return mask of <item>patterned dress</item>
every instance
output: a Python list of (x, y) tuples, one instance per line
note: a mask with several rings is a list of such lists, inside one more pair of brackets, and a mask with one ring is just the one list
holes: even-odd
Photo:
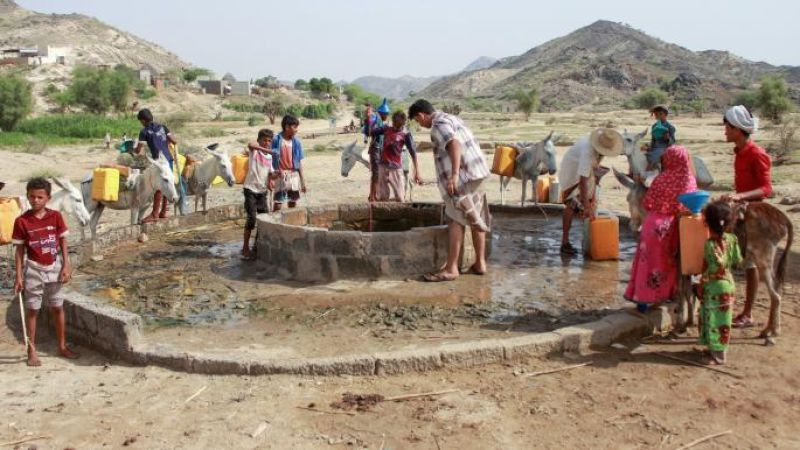
[(678, 260), (678, 244), (677, 215), (686, 209), (678, 202), (678, 195), (696, 190), (696, 181), (690, 170), (690, 156), (684, 147), (676, 145), (668, 148), (662, 159), (663, 171), (657, 176), (643, 200), (643, 206), (647, 213), (640, 232), (639, 243), (631, 268), (630, 280), (624, 294), (624, 299), (641, 304), (656, 304), (670, 301), (676, 295), (679, 275)]
[(704, 267), (699, 296), (702, 302), (700, 313), (700, 334), (698, 344), (707, 345), (710, 351), (721, 352), (726, 351), (729, 343), (734, 303), (735, 285), (730, 268), (741, 263), (742, 258), (737, 239), (733, 234), (725, 233), (722, 240), (718, 241), (710, 239), (706, 242), (704, 252)]

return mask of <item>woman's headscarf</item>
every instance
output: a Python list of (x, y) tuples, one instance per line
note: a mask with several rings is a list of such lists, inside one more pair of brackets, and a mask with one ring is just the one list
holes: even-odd
[(697, 187), (695, 177), (691, 174), (690, 163), (690, 158), (686, 147), (674, 145), (666, 149), (662, 157), (662, 171), (654, 180), (643, 200), (643, 207), (649, 212), (665, 214), (676, 214), (685, 209), (678, 201), (678, 196), (684, 193), (696, 191)]

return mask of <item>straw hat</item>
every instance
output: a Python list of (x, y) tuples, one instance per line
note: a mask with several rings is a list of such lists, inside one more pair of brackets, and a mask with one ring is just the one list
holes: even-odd
[(601, 155), (606, 156), (617, 156), (623, 154), (623, 138), (618, 131), (608, 128), (598, 128), (590, 135), (590, 141), (593, 149)]

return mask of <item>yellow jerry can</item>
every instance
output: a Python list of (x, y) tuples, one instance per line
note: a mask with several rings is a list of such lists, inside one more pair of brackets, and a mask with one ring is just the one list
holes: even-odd
[(241, 154), (236, 154), (231, 157), (232, 170), (236, 184), (243, 184), (247, 174), (248, 170), (249, 163), (249, 159), (247, 155)]
[(0, 245), (10, 244), (12, 241), (12, 236), (15, 219), (21, 214), (20, 206), (15, 198), (8, 198), (0, 197)]
[(491, 172), (501, 176), (514, 176), (516, 158), (518, 155), (518, 151), (516, 148), (505, 146), (496, 146), (494, 156)]
[(92, 191), (92, 200), (99, 201), (112, 202), (118, 200), (120, 174), (119, 170), (112, 168), (97, 168), (93, 170)]

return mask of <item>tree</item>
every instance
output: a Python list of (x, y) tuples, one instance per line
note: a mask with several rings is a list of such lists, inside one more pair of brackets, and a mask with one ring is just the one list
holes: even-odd
[(203, 68), (192, 68), (184, 69), (182, 74), (182, 78), (188, 83), (190, 83), (196, 80), (201, 76), (208, 76), (212, 73), (209, 69)]
[(68, 90), (70, 98), (76, 103), (83, 106), (87, 111), (98, 114), (104, 114), (112, 109), (121, 112), (127, 110), (127, 105), (133, 90), (133, 83), (124, 70), (116, 70), (111, 71), (85, 66), (78, 66), (73, 71), (73, 80)]
[(705, 111), (705, 103), (703, 99), (698, 97), (690, 101), (688, 105), (690, 109), (694, 112), (695, 116), (699, 118), (702, 118)]
[(274, 76), (268, 75), (270, 76), (263, 77), (255, 80), (254, 84), (259, 87), (264, 88), (274, 89), (280, 86), (279, 80)]
[(294, 84), (295, 89), (298, 90), (305, 91), (309, 90), (309, 83), (306, 81), (302, 79), (298, 79)]
[(32, 90), (32, 86), (27, 80), (15, 75), (8, 76), (0, 76), (0, 129), (7, 131), (12, 130), (20, 120), (24, 119), (32, 110), (33, 103)]
[(667, 103), (669, 98), (666, 92), (656, 87), (652, 87), (644, 90), (635, 95), (631, 100), (634, 108), (651, 110), (656, 105)]
[(276, 97), (266, 101), (263, 107), (263, 111), (269, 120), (271, 125), (275, 124), (276, 117), (281, 114), (284, 110), (284, 103), (281, 98)]
[(792, 107), (791, 101), (788, 95), (788, 90), (785, 81), (781, 78), (774, 76), (764, 76), (761, 81), (761, 85), (758, 90), (756, 96), (756, 105), (762, 114), (774, 122), (780, 123), (782, 114), (790, 111)]
[(520, 90), (514, 96), (517, 102), (519, 108), (525, 116), (525, 120), (528, 121), (532, 112), (538, 109), (539, 105), (539, 96), (537, 88), (533, 88), (527, 92)]

